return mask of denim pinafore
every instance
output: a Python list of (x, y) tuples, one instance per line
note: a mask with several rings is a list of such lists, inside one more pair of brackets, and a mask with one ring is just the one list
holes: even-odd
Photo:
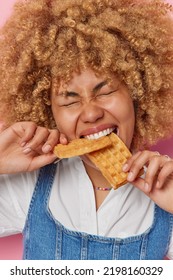
[(167, 252), (172, 232), (173, 222), (173, 215), (172, 215), (155, 205), (155, 209), (153, 222), (150, 228), (141, 234), (125, 238), (113, 238), (105, 237), (69, 230), (53, 218), (48, 206), (50, 195), (56, 169), (56, 164), (50, 164), (50, 165), (43, 167), (40, 171), (38, 179), (33, 196), (31, 201), (27, 219), (23, 233), (24, 239), (24, 251), (23, 258), (31, 260), (52, 260), (56, 259), (67, 260), (99, 260), (103, 259), (106, 260), (110, 259), (123, 260), (150, 260), (163, 259)]

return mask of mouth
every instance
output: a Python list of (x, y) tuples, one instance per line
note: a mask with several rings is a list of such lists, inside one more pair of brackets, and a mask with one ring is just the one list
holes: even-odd
[(111, 127), (113, 128), (108, 128), (103, 130), (96, 133), (91, 134), (83, 136), (80, 138), (85, 138), (91, 140), (97, 139), (101, 137), (106, 136), (112, 133), (112, 132), (118, 135), (119, 135), (119, 131), (118, 127)]

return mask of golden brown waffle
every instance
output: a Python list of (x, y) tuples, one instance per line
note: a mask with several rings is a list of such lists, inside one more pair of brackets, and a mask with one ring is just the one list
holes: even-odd
[(128, 173), (123, 172), (122, 169), (123, 164), (127, 161), (127, 159), (131, 157), (131, 153), (125, 145), (116, 134), (112, 133), (107, 137), (111, 140), (112, 144), (111, 146), (107, 147), (97, 151), (92, 152), (87, 155), (92, 162), (98, 167), (103, 175), (111, 185), (114, 189), (116, 189), (127, 182), (126, 180), (127, 180)]
[[(111, 133), (110, 135), (94, 140), (82, 139), (76, 139), (72, 141), (66, 145), (58, 144), (54, 149), (55, 155), (59, 158), (67, 158), (81, 155), (86, 154), (90, 159), (100, 170), (103, 175), (114, 189), (116, 189), (121, 186), (125, 184), (127, 180), (128, 173), (123, 172), (122, 169), (123, 164), (127, 161), (127, 159), (131, 157), (131, 153), (121, 139), (115, 134)], [(139, 177), (144, 173), (142, 169), (138, 175)]]
[(101, 137), (101, 138), (93, 140), (85, 139), (84, 138), (80, 139), (76, 139), (70, 142), (66, 145), (58, 144), (54, 149), (54, 154), (59, 158), (67, 158), (75, 156), (79, 156), (81, 155), (90, 153), (90, 152), (99, 150), (106, 147), (107, 146), (111, 145), (111, 141), (109, 137)]

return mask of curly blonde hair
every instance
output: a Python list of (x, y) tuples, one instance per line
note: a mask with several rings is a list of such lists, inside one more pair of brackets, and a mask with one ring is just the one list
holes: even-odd
[(69, 81), (74, 71), (90, 68), (97, 74), (101, 74), (108, 78), (116, 74), (127, 86), (134, 102), (136, 117), (135, 131), (133, 145), (137, 147), (154, 143), (158, 140), (172, 133), (173, 115), (173, 42), (172, 38), (173, 30), (173, 21), (171, 15), (172, 9), (170, 5), (160, 0), (49, 0), (28, 0), (24, 1), (18, 1), (15, 5), (13, 13), (0, 32), (0, 84), (1, 90), (0, 99), (3, 118), (10, 124), (17, 121), (34, 121), (39, 125), (54, 128), (56, 125), (52, 114), (50, 98), (53, 78)]

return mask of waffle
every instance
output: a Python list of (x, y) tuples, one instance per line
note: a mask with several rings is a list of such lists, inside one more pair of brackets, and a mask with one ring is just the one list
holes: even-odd
[(87, 155), (92, 162), (99, 168), (102, 174), (112, 186), (112, 188), (116, 189), (127, 182), (126, 180), (127, 180), (128, 173), (123, 172), (122, 169), (123, 164), (127, 161), (127, 159), (131, 157), (131, 153), (125, 145), (116, 134), (112, 133), (106, 137), (108, 137), (112, 143), (112, 145), (108, 147), (92, 152)]
[(68, 158), (76, 156), (81, 156), (79, 155), (87, 154), (91, 152), (96, 151), (111, 145), (112, 144), (110, 138), (108, 137), (103, 137), (93, 140), (86, 139), (84, 138), (80, 139), (76, 139), (68, 143), (67, 145), (59, 144), (54, 148), (54, 154), (59, 158)]
[[(127, 161), (127, 159), (131, 157), (131, 154), (127, 147), (117, 135), (112, 132), (110, 135), (102, 137), (98, 139), (93, 140), (83, 139), (76, 139), (72, 141), (66, 145), (58, 144), (54, 149), (55, 155), (59, 158), (67, 158), (75, 156), (80, 156), (86, 153), (89, 158), (100, 170), (102, 174), (114, 189), (116, 189), (121, 186), (125, 184), (127, 180), (128, 173), (123, 172), (122, 169), (123, 164)], [(139, 176), (143, 175), (143, 170), (141, 170), (138, 175)]]

